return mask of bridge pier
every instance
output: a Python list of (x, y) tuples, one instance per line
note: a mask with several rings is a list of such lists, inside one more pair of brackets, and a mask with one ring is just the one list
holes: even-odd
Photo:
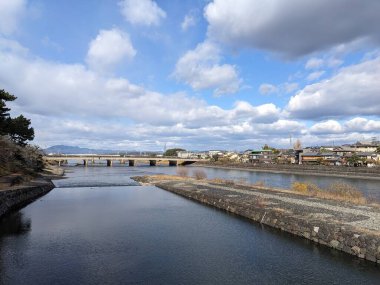
[(169, 166), (177, 166), (177, 160), (169, 160)]
[(135, 166), (135, 160), (129, 160), (129, 166), (132, 166), (130, 167)]
[(150, 160), (149, 163), (150, 161), (150, 166), (156, 166), (157, 161), (155, 160)]
[(112, 160), (107, 160), (107, 167), (111, 167), (112, 165)]
[(83, 160), (83, 165), (86, 167), (88, 164), (88, 160)]

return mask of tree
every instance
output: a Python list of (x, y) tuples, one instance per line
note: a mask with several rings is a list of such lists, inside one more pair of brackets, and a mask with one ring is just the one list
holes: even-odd
[(264, 150), (270, 150), (275, 154), (279, 154), (280, 152), (279, 150), (273, 147), (268, 146), (270, 145), (265, 144), (262, 148)]
[(297, 150), (302, 149), (302, 144), (300, 140), (298, 139), (297, 139), (293, 146), (294, 149)]
[(378, 146), (376, 150), (376, 153), (380, 154), (380, 146)]
[(30, 120), (26, 118), (22, 115), (19, 116), (13, 119), (9, 119), (9, 134), (12, 140), (16, 143), (22, 146), (26, 145), (26, 141), (35, 139), (34, 138), (34, 130), (30, 125)]
[(9, 120), (10, 116), (9, 112), (11, 109), (6, 106), (6, 102), (9, 101), (13, 101), (17, 98), (4, 90), (0, 90), (0, 135), (7, 135), (9, 130), (8, 128), (9, 126)]
[(185, 149), (177, 148), (172, 148), (174, 149), (170, 149), (166, 150), (164, 154), (162, 155), (167, 156), (177, 156), (177, 153), (180, 151), (185, 151)]
[(21, 115), (15, 118), (11, 118), (9, 112), (11, 109), (6, 106), (6, 101), (14, 101), (17, 97), (14, 96), (3, 90), (0, 90), (0, 136), (8, 136), (16, 143), (22, 146), (26, 146), (26, 141), (34, 139), (34, 129), (29, 125), (31, 124), (30, 120)]
[(347, 159), (347, 160), (349, 163), (349, 165), (356, 166), (359, 164), (360, 158), (355, 154), (352, 155), (352, 156)]

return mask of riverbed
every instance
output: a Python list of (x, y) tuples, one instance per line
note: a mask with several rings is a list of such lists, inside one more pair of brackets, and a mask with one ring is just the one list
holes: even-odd
[[(0, 222), (0, 284), (7, 284), (377, 284), (380, 279), (380, 266), (325, 247), (316, 245), (309, 241), (263, 226), (224, 212), (199, 204), (152, 186), (138, 186), (129, 177), (154, 173), (175, 173), (177, 168), (161, 167), (68, 167), (66, 179), (55, 181), (57, 188), (23, 209), (5, 217)], [(274, 183), (281, 184), (281, 180), (289, 178), (255, 176), (255, 173), (212, 169), (205, 170), (209, 178), (221, 176), (226, 179), (243, 177), (252, 182), (265, 180), (265, 184)]]

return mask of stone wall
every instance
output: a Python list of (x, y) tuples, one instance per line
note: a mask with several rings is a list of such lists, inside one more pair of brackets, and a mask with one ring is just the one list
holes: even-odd
[(237, 203), (230, 199), (208, 192), (187, 191), (177, 187), (173, 187), (167, 183), (157, 183), (156, 186), (166, 190), (191, 199), (202, 203), (216, 207), (266, 225), (306, 238), (315, 242), (359, 257), (374, 262), (380, 263), (380, 233), (372, 231), (365, 232), (361, 232), (351, 226), (327, 222), (322, 218), (318, 221), (308, 221), (305, 216), (297, 215), (290, 215), (280, 209), (269, 209), (259, 202), (255, 204), (245, 204)]
[(30, 203), (36, 199), (44, 195), (50, 191), (54, 188), (54, 184), (47, 181), (34, 186), (23, 186), (16, 189), (8, 190), (4, 190), (0, 191), (0, 217), (12, 210), (20, 208)]

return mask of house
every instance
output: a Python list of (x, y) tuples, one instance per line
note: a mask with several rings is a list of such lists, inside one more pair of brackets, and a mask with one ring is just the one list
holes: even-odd
[(342, 160), (341, 156), (338, 155), (333, 152), (304, 152), (299, 154), (299, 164), (311, 164), (318, 165), (316, 164), (333, 165), (340, 165), (342, 164)]
[(276, 160), (277, 156), (278, 155), (273, 153), (273, 150), (269, 149), (264, 149), (260, 150), (252, 150), (250, 154), (249, 155), (249, 162), (254, 163), (274, 163)]

